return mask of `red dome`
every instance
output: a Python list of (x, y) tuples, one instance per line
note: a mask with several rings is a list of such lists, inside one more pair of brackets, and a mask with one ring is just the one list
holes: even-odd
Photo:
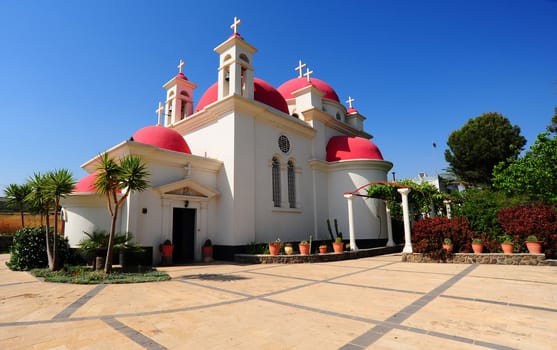
[(326, 147), (326, 160), (329, 162), (344, 160), (363, 159), (383, 160), (383, 156), (378, 148), (374, 143), (367, 139), (359, 137), (339, 136), (333, 136), (329, 141)]
[[(280, 93), (271, 85), (263, 80), (258, 78), (254, 78), (254, 99), (260, 102), (270, 106), (287, 114), (289, 114), (288, 105)], [(218, 96), (218, 83), (213, 83), (205, 92), (200, 99), (196, 108), (196, 112), (202, 110), (208, 105), (216, 101)]]
[(177, 131), (161, 126), (147, 126), (137, 131), (132, 137), (134, 141), (173, 151), (191, 154), (191, 150), (182, 136)]
[(295, 98), (291, 93), (311, 84), (313, 86), (319, 90), (324, 93), (323, 98), (333, 100), (340, 103), (338, 96), (335, 91), (330, 85), (323, 81), (312, 77), (308, 83), (307, 78), (303, 77), (304, 78), (298, 78), (292, 79), (284, 83), (277, 89), (286, 100)]
[(79, 182), (77, 182), (73, 190), (74, 193), (85, 193), (96, 192), (94, 185), (96, 178), (96, 173), (91, 173), (82, 178)]
[(347, 111), (347, 114), (356, 114), (359, 112), (356, 109), (351, 107), (351, 109), (350, 107)]

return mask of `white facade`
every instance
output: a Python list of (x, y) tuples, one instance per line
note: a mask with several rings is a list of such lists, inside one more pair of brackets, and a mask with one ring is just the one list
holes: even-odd
[[(356, 112), (348, 114), (346, 108), (325, 89), (308, 78), (308, 86), (293, 91), (287, 96), (253, 77), (256, 66), (252, 57), (256, 50), (236, 33), (214, 50), (220, 55), (218, 71), (213, 72), (218, 83), (212, 99), (208, 90), (193, 111), (192, 91), (196, 86), (181, 73), (163, 86), (167, 92), (165, 120), (159, 128), (169, 128), (182, 136), (191, 150), (190, 154), (141, 140), (126, 141), (107, 151), (114, 159), (126, 154), (138, 154), (150, 169), (150, 188), (144, 192), (131, 194), (118, 220), (118, 232), (132, 232), (140, 245), (158, 247), (165, 239), (186, 241), (176, 248), (188, 250), (182, 260), (201, 260), (201, 246), (207, 238), (220, 247), (236, 247), (255, 242), (268, 242), (279, 238), (283, 241), (300, 241), (313, 235), (314, 239), (329, 239), (325, 220), (337, 218), (340, 230), (348, 237), (348, 211), (344, 194), (370, 182), (385, 181), (393, 163), (383, 160), (378, 150), (376, 155), (355, 151), (355, 158), (345, 152), (338, 160), (327, 160), (337, 149), (327, 149), (332, 137), (339, 136), (366, 141), (372, 149), (371, 136), (363, 130), (363, 116)], [(83, 231), (108, 230), (110, 221), (103, 197), (86, 190), (70, 195), (63, 204), (65, 215), (65, 232), (73, 247), (84, 237)], [(354, 199), (354, 227), (357, 239), (388, 238), (384, 202), (374, 199)], [(82, 166), (93, 174), (96, 162), (96, 157)], [(158, 249), (154, 249), (154, 262), (159, 262)], [(276, 101), (284, 103), (285, 108), (277, 107)], [(293, 82), (301, 85), (306, 77)]]

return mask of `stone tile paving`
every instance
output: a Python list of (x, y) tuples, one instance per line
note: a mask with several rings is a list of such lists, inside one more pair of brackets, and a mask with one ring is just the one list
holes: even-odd
[(402, 263), (400, 253), (360, 259), (322, 263), (281, 265), (246, 265), (222, 262), (159, 268), (172, 275), (173, 281), (141, 284), (84, 286), (44, 283), (24, 272), (10, 272), (5, 265), (8, 255), (0, 255), (0, 349), (85, 349), (100, 348), (139, 349), (435, 349), (553, 349), (557, 341), (557, 266), (515, 266)]

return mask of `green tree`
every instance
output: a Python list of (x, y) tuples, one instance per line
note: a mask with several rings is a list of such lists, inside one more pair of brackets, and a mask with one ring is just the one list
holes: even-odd
[(144, 191), (148, 186), (147, 177), (150, 175), (146, 169), (146, 164), (142, 162), (141, 158), (137, 156), (127, 155), (122, 158), (119, 164), (113, 159), (109, 157), (107, 153), (100, 155), (100, 161), (97, 167), (98, 173), (95, 182), (96, 191), (106, 197), (108, 211), (111, 217), (111, 222), (104, 273), (111, 273), (112, 269), (112, 259), (116, 228), (116, 224), (120, 207), (124, 204), (126, 199), (131, 191)]
[(5, 196), (8, 198), (7, 205), (12, 208), (19, 211), (21, 219), (22, 228), (25, 227), (24, 217), (25, 205), (25, 200), (31, 191), (31, 187), (27, 184), (20, 185), (16, 184), (10, 184), (4, 191)]
[(541, 200), (550, 203), (557, 203), (557, 136), (550, 137), (550, 133), (541, 133), (528, 151), (520, 158), (513, 161), (508, 167), (502, 163), (496, 166), (493, 173), (493, 183), (495, 188), (505, 192), (507, 195), (525, 195), (535, 200)]
[(551, 120), (551, 124), (547, 126), (547, 131), (551, 133), (557, 133), (557, 106), (554, 110), (554, 114)]
[[(60, 199), (73, 191), (75, 181), (70, 171), (66, 169), (59, 169), (45, 174), (35, 173), (33, 177), (29, 180), (28, 184), (32, 190), (26, 200), (34, 207), (39, 208), (40, 212), (46, 216), (46, 225), (45, 229), (46, 241), (46, 246), (49, 269), (55, 271), (60, 268), (57, 257), (57, 245), (59, 210)], [(54, 210), (54, 231), (50, 239), (50, 211)]]
[(526, 139), (520, 135), (520, 129), (517, 125), (513, 126), (508, 119), (499, 113), (489, 112), (468, 121), (462, 128), (452, 132), (449, 137), (447, 144), (450, 148), (445, 151), (445, 158), (449, 165), (449, 171), (462, 180), (472, 185), (479, 186), (491, 185), (492, 172), (495, 165), (503, 161), (516, 159), (526, 143)]

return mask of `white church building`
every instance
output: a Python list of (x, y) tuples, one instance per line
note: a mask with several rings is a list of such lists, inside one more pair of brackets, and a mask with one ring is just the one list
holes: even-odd
[[(279, 237), (282, 242), (307, 240), (311, 234), (317, 240), (328, 240), (327, 219), (338, 219), (339, 230), (348, 238), (350, 218), (355, 238), (361, 240), (387, 239), (385, 204), (381, 200), (354, 198), (350, 210), (344, 194), (371, 182), (387, 181), (387, 174), (394, 164), (385, 160), (377, 146), (371, 141), (372, 135), (363, 129), (364, 117), (352, 106), (353, 98), (348, 98), (348, 106), (343, 105), (334, 89), (327, 83), (312, 76), (312, 72), (300, 60), (295, 78), (286, 81), (277, 88), (255, 76), (257, 49), (236, 32), (240, 21), (235, 19), (231, 36), (214, 49), (218, 57), (218, 70), (206, 73), (215, 75), (216, 82), (196, 102), (192, 96), (196, 85), (183, 74), (183, 60), (178, 67), (179, 73), (162, 86), (166, 91), (166, 102), (158, 108), (159, 125), (146, 126), (106, 151), (110, 157), (117, 159), (127, 154), (138, 155), (148, 166), (150, 186), (146, 191), (131, 193), (119, 216), (117, 232), (131, 232), (140, 246), (153, 246), (153, 262), (160, 261), (158, 246), (168, 238), (175, 244), (174, 262), (201, 261), (201, 247), (207, 238), (212, 240), (217, 258), (229, 258), (247, 244), (273, 241)], [(74, 192), (63, 201), (65, 232), (71, 246), (76, 246), (85, 237), (84, 232), (109, 229), (110, 221), (104, 197), (96, 194), (93, 187), (98, 156), (81, 165), (90, 174), (78, 182)]]

